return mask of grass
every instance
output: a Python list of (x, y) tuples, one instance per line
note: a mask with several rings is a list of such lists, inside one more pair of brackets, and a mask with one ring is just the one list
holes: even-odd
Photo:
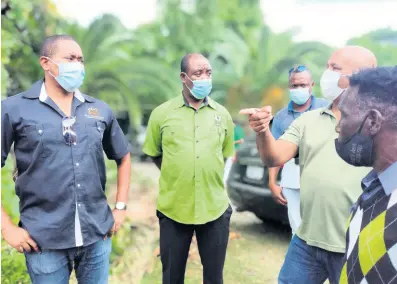
[[(237, 284), (277, 283), (277, 276), (282, 265), (290, 238), (290, 233), (278, 230), (271, 232), (266, 231), (259, 222), (258, 223), (232, 224), (230, 238), (224, 270), (224, 283)], [(185, 284), (202, 284), (202, 267), (198, 255), (190, 253), (185, 275)], [(146, 274), (144, 278), (141, 282), (142, 284), (161, 283), (161, 263), (159, 257), (154, 262), (153, 270)], [(196, 252), (194, 243), (190, 249)], [(241, 233), (232, 233), (238, 231)]]

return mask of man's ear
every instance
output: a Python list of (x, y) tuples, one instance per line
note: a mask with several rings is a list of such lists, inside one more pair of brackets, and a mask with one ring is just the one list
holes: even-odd
[(40, 59), (40, 64), (44, 71), (49, 71), (50, 69), (50, 62), (48, 58), (49, 57), (41, 56)]
[(367, 119), (369, 133), (371, 136), (375, 136), (380, 130), (384, 119), (383, 115), (377, 110), (376, 109), (372, 109), (369, 113)]
[(186, 74), (183, 72), (180, 73), (180, 78), (183, 84), (186, 84)]

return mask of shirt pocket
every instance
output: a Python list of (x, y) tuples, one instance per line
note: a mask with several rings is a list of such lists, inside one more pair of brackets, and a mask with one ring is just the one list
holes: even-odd
[(169, 126), (165, 127), (162, 133), (162, 145), (163, 151), (171, 151), (175, 153), (176, 152), (182, 152), (184, 148), (185, 150), (186, 148), (186, 144), (189, 140), (188, 133), (184, 127), (180, 126)]
[(214, 149), (216, 150), (216, 154), (218, 154), (222, 155), (222, 150), (224, 142), (226, 137), (227, 131), (226, 127), (222, 124), (218, 125), (213, 125), (208, 127), (204, 133), (204, 137), (208, 144), (211, 148), (209, 149)]
[(17, 146), (19, 150), (26, 151), (33, 153), (37, 151), (39, 156), (44, 158), (56, 154), (59, 150), (59, 145), (62, 141), (61, 130), (50, 124), (42, 124), (38, 124), (26, 125), (21, 131), (20, 139)]
[(93, 123), (88, 123), (84, 126), (86, 126), (86, 132), (87, 136), (88, 146), (91, 149), (99, 150), (103, 150), (102, 142), (103, 140), (104, 133), (106, 128), (106, 124), (104, 122), (100, 121), (96, 121)]

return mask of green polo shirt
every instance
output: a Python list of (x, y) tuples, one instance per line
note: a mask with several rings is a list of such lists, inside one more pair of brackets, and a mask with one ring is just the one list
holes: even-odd
[(234, 155), (234, 138), (232, 117), (224, 107), (208, 98), (197, 111), (185, 103), (183, 96), (179, 96), (155, 108), (151, 114), (148, 125), (146, 138), (143, 149), (144, 153), (153, 157), (162, 156), (162, 162), (157, 207), (159, 211), (171, 219), (184, 224), (203, 224), (219, 218), (226, 210), (229, 204), (229, 200), (223, 184), (224, 159)]
[(329, 251), (341, 253), (345, 253), (345, 235), (346, 223), (350, 214), (350, 208), (362, 192), (361, 187), (361, 179), (371, 170), (367, 168), (353, 167), (342, 160), (336, 152), (334, 142), (338, 135), (335, 129), (337, 121), (330, 108), (326, 107), (308, 112), (303, 114), (291, 124), (288, 130), (280, 139), (291, 142), (299, 147), (299, 155), (301, 178), (301, 185), (300, 192), (301, 200), (300, 207), (302, 222), (297, 232), (298, 236), (309, 244)]

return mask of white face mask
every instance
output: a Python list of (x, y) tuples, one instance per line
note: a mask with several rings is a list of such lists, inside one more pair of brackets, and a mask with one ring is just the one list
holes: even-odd
[(346, 75), (342, 75), (338, 72), (327, 69), (328, 70), (325, 70), (321, 78), (320, 83), (321, 90), (324, 97), (331, 102), (338, 98), (346, 89), (341, 88), (337, 85), (341, 77)]

